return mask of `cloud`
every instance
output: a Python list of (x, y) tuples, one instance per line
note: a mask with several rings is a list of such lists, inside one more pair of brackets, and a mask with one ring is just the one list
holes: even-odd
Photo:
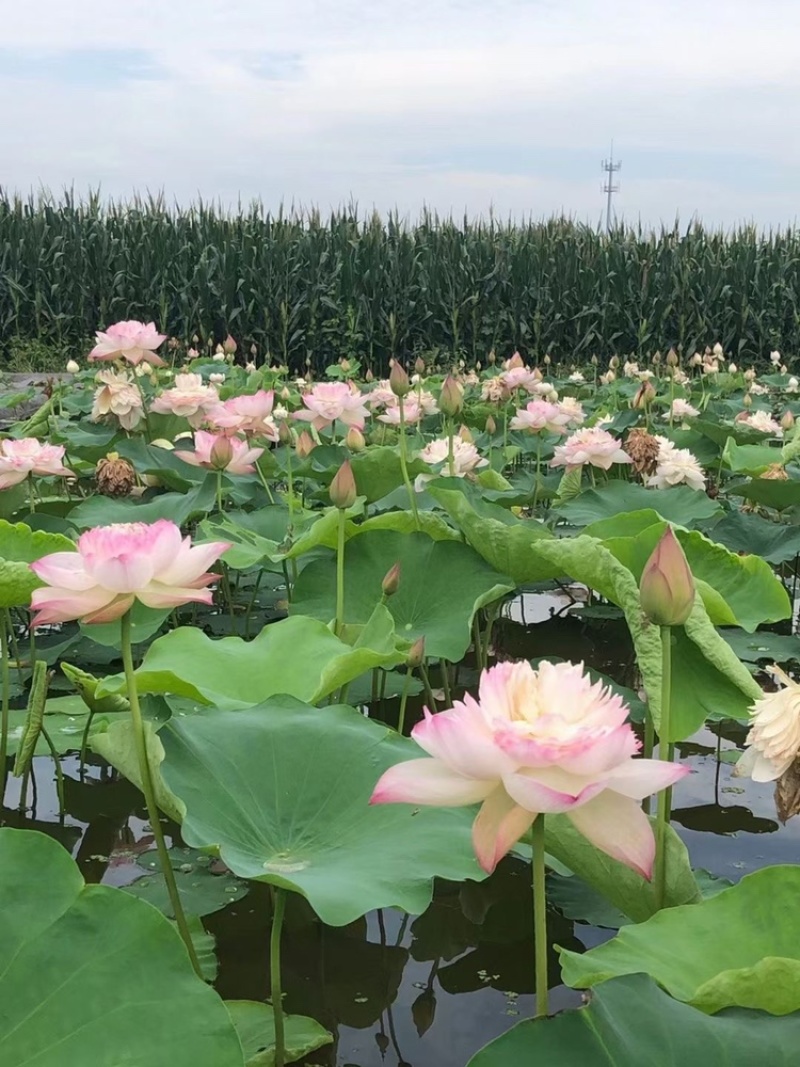
[(547, 0), (405, 0), (269, 3), (247, 0), (224, 6), (212, 0), (132, 0), (121, 10), (98, 0), (81, 0), (80, 17), (54, 0), (38, 0), (6, 14), (0, 70), (4, 180), (9, 188), (101, 186), (107, 195), (124, 196), (149, 187), (185, 202), (197, 195), (230, 203), (260, 196), (269, 207), (294, 200), (326, 207), (348, 201), (416, 214), (424, 203), (439, 210), (543, 215), (563, 211), (594, 222), (603, 209), (599, 164), (613, 136), (623, 163), (616, 206), (627, 218), (651, 223), (699, 214), (710, 224), (730, 225), (743, 218), (777, 226), (792, 220), (800, 167), (800, 144), (790, 137), (800, 80), (793, 46), (800, 30), (800, 6), (792, 0), (765, 0), (756, 11), (742, 0), (575, 1), (567, 6)]

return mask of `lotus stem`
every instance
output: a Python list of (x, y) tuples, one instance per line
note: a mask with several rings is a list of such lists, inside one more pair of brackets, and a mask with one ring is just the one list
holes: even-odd
[(337, 540), (336, 575), (337, 584), (336, 601), (335, 632), (337, 636), (341, 637), (344, 624), (344, 590), (345, 586), (344, 569), (346, 520), (345, 510), (339, 509), (337, 513), (338, 517)]
[(121, 620), (121, 648), (133, 729), (134, 740), (148, 816), (156, 843), (160, 862), (176, 923), (197, 976), (202, 979), (202, 973), (178, 891), (174, 872), (164, 838), (147, 751), (147, 741), (138, 696), (133, 664), (130, 613), (126, 611)]
[[(661, 630), (662, 662), (662, 685), (661, 712), (659, 734), (659, 759), (672, 761), (672, 747), (670, 741), (671, 671), (671, 627), (662, 625)], [(658, 794), (656, 832), (655, 890), (657, 907), (663, 909), (666, 897), (666, 831), (670, 821), (671, 791), (664, 789)]]
[(536, 1018), (546, 1017), (548, 1013), (547, 921), (546, 914), (545, 861), (544, 832), (544, 815), (540, 814), (535, 819), (532, 828), (532, 878), (534, 927)]
[(448, 470), (450, 478), (455, 477), (454, 450), (454, 431), (452, 419), (448, 419)]
[(275, 886), (273, 896), (273, 914), (270, 938), (270, 970), (271, 992), (275, 1033), (275, 1067), (285, 1067), (285, 1046), (283, 1000), (281, 976), (281, 936), (286, 903), (286, 890)]
[(33, 474), (29, 473), (27, 478), (28, 488), (28, 493), (30, 513), (34, 514), (36, 510), (35, 503), (35, 493), (33, 479)]
[(407, 668), (402, 691), (397, 727), (398, 734), (402, 735), (404, 728), (407, 702), (411, 678), (413, 674), (413, 668), (409, 665)]
[[(644, 731), (644, 737), (642, 754), (643, 758), (649, 759), (653, 757), (654, 743), (654, 726), (651, 709), (648, 705), (645, 710)], [(651, 796), (649, 795), (642, 800), (642, 810), (649, 815), (651, 808)]]
[(405, 433), (404, 397), (398, 397), (400, 428), (399, 442), (400, 446), (400, 461), (403, 480), (408, 494), (411, 509), (417, 531), (421, 531), (416, 499), (416, 493), (409, 477), (407, 461), (407, 445)]
[(2, 778), (2, 789), (0, 793), (0, 807), (4, 799), (7, 776), (8, 735), (9, 730), (10, 696), (10, 655), (9, 644), (10, 616), (8, 609), (4, 608), (0, 616), (0, 652), (2, 656), (2, 714), (0, 720), (0, 774)]

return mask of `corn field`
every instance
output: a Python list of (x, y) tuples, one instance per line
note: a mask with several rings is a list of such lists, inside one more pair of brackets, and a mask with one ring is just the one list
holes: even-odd
[(315, 212), (271, 215), (258, 205), (233, 215), (204, 204), (173, 210), (158, 198), (107, 204), (94, 194), (86, 200), (12, 197), (0, 191), (0, 352), (17, 338), (80, 349), (97, 328), (121, 319), (155, 320), (161, 330), (186, 342), (214, 343), (229, 333), (260, 354), (298, 369), (309, 363), (318, 369), (345, 355), (378, 372), (390, 357), (434, 352), (444, 359), (484, 361), (491, 348), (504, 357), (516, 348), (534, 361), (547, 353), (561, 362), (584, 362), (592, 355), (645, 354), (675, 346), (686, 354), (719, 340), (733, 358), (759, 362), (776, 346), (789, 358), (800, 349), (800, 231), (759, 232), (747, 227), (725, 235), (695, 225), (683, 232), (619, 228), (608, 235), (564, 218), (541, 222), (457, 221), (427, 213), (415, 223), (342, 211), (325, 218)]

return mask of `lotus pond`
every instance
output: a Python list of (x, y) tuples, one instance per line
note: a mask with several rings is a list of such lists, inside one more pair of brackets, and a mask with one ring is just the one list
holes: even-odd
[(245, 363), (230, 337), (212, 358), (161, 336), (151, 324), (116, 323), (67, 379), (22, 389), (3, 382), (0, 407), (11, 412), (0, 440), (0, 582), (3, 804), (0, 837), (0, 1062), (5, 1067), (267, 1067), (295, 1062), (322, 1067), (515, 1067), (519, 1064), (706, 1065), (796, 1064), (800, 1034), (800, 932), (797, 928), (800, 699), (792, 674), (800, 661), (796, 616), (800, 515), (800, 386), (776, 352), (763, 372), (730, 365), (721, 350), (574, 368), (510, 356), (470, 368), (394, 364), (386, 382), (343, 360), (315, 382), (249, 353)]

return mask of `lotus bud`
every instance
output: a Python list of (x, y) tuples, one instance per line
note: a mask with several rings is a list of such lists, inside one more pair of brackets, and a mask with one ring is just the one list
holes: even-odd
[(590, 360), (590, 362), (593, 367), (597, 367), (599, 363), (599, 360), (596, 354), (593, 354)]
[(778, 366), (781, 362), (782, 359), (781, 354), (778, 350), (773, 350), (770, 354), (770, 361), (774, 366)]
[(395, 594), (398, 590), (400, 582), (401, 572), (401, 565), (398, 560), (389, 570), (384, 577), (382, 583), (382, 592), (384, 597), (389, 597)]
[(308, 355), (307, 355), (305, 359), (305, 363), (306, 367), (310, 367), (312, 362), (312, 358), (310, 354)]
[(724, 355), (724, 351), (722, 346), (720, 342), (717, 342), (713, 347), (713, 354), (715, 358), (720, 359)]
[(496, 421), (490, 413), (486, 420), (485, 427), (485, 431), (488, 435), (492, 436), (496, 433), (497, 429)]
[(250, 347), (250, 353), (253, 358), (257, 355), (257, 347), (255, 343), (252, 343)]
[(293, 434), (289, 425), (285, 422), (281, 422), (278, 429), (278, 434), (280, 442), (285, 445), (293, 443)]
[(194, 348), (188, 348), (186, 355), (187, 359), (193, 360), (199, 357), (199, 351)]
[(532, 373), (532, 378), (536, 381), (542, 381), (544, 377), (540, 369), (539, 368), (535, 368)]
[(650, 381), (646, 380), (639, 387), (632, 401), (632, 407), (635, 409), (646, 409), (655, 398), (656, 392)]
[(443, 384), (439, 399), (439, 408), (446, 415), (452, 417), (460, 413), (463, 407), (463, 388), (452, 375), (448, 375)]
[(545, 354), (544, 358), (543, 359), (544, 364), (549, 367), (551, 363), (551, 358), (549, 354)]
[(738, 373), (738, 369), (736, 363), (730, 363), (728, 369), (728, 374), (734, 375)]
[(212, 384), (218, 385), (225, 382), (225, 373), (213, 373), (209, 375), (209, 382)]
[(340, 360), (340, 367), (345, 373), (349, 372), (350, 368), (350, 361), (344, 358)]
[(316, 446), (314, 441), (308, 431), (304, 430), (299, 435), (296, 442), (295, 449), (298, 457), (302, 460), (309, 456)]
[(673, 346), (668, 352), (666, 358), (666, 364), (671, 367), (676, 367), (679, 363), (679, 357), (677, 352)]
[(249, 373), (255, 373), (257, 369), (256, 365), (252, 362), (248, 362), (245, 366), (245, 370)]
[(425, 658), (425, 639), (423, 635), (413, 643), (408, 653), (407, 660), (407, 666), (413, 670), (421, 666)]
[(282, 400), (289, 400), (291, 396), (291, 390), (285, 385), (280, 394)]
[(226, 358), (225, 354), (220, 345), (217, 349), (211, 359), (215, 362), (224, 362)]
[(360, 452), (364, 450), (366, 446), (366, 441), (362, 432), (357, 427), (353, 426), (349, 428), (344, 441), (346, 447), (353, 452)]
[(338, 470), (331, 483), (329, 489), (330, 498), (334, 506), (341, 510), (349, 509), (355, 503), (357, 496), (357, 489), (350, 461), (346, 460)]
[(480, 372), (482, 368), (482, 365), (480, 361), (477, 361), (475, 365), (475, 370), (476, 372)]
[(415, 371), (418, 375), (424, 375), (426, 370), (426, 366), (425, 362), (421, 357), (417, 357), (415, 361), (414, 367)]
[(748, 393), (744, 395), (742, 401), (744, 408), (750, 408), (752, 405), (752, 396)]
[(468, 426), (462, 424), (458, 433), (459, 438), (466, 444), (474, 444), (474, 438)]
[(505, 362), (506, 369), (515, 369), (524, 367), (524, 361), (519, 351), (515, 351), (508, 361)]
[(660, 351), (656, 351), (652, 358), (652, 363), (657, 366), (660, 365), (662, 358)]
[(695, 583), (683, 550), (671, 527), (667, 526), (644, 568), (640, 583), (640, 597), (642, 609), (651, 622), (660, 626), (678, 626), (684, 624), (690, 615), (695, 599)]
[(80, 366), (75, 360), (71, 359), (66, 363), (66, 372), (72, 374), (77, 374), (80, 370)]
[(200, 339), (197, 333), (194, 333), (192, 337), (192, 344), (196, 346), (200, 343)]
[(365, 375), (365, 381), (370, 384), (374, 379), (373, 372), (368, 368)]
[(492, 348), (488, 355), (487, 360), (490, 365), (494, 365), (496, 362), (496, 353)]
[(784, 431), (787, 431), (793, 428), (795, 424), (795, 417), (790, 410), (786, 410), (781, 419), (780, 424)]
[(744, 380), (748, 382), (752, 382), (757, 377), (756, 372), (753, 368), (751, 368), (744, 372)]
[(389, 380), (390, 387), (395, 396), (399, 398), (405, 397), (411, 390), (411, 384), (405, 370), (398, 361), (394, 361), (391, 370)]
[(690, 360), (690, 366), (695, 367), (701, 366), (703, 362), (703, 358), (701, 354), (696, 351), (692, 356)]

